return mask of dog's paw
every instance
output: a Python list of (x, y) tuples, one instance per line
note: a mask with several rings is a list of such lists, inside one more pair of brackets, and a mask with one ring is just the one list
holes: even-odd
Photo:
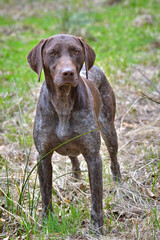
[(92, 233), (98, 236), (99, 235), (103, 235), (103, 214), (98, 215), (100, 216), (93, 215), (93, 211), (91, 215), (90, 231)]
[(113, 175), (113, 179), (115, 183), (119, 183), (119, 185), (122, 181), (121, 174), (116, 174), (118, 175)]
[(97, 224), (93, 224), (92, 221), (89, 228), (89, 232), (94, 235), (98, 236), (103, 235), (103, 226), (98, 227), (100, 226)]

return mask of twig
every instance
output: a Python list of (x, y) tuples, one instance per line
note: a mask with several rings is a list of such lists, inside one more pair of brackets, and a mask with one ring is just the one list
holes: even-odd
[(142, 97), (140, 97), (136, 99), (129, 108), (126, 112), (121, 119), (121, 124), (120, 128), (121, 130), (122, 126), (124, 119), (126, 116), (137, 103), (141, 98)]
[(145, 94), (143, 92), (139, 91), (144, 97), (158, 104), (160, 104), (160, 102), (156, 101), (158, 100), (153, 99)]
[(140, 70), (136, 68), (139, 73), (152, 85), (159, 94), (160, 94), (160, 92), (155, 85), (149, 78), (145, 76), (145, 74), (140, 71)]
[[(147, 168), (145, 167), (149, 165), (158, 159), (153, 159), (153, 160), (146, 164), (136, 170), (135, 169), (134, 175), (135, 177), (136, 172), (137, 172), (143, 169), (143, 168)], [(133, 178), (135, 181), (134, 177)]]
[(131, 140), (127, 141), (123, 146), (122, 144), (121, 148), (118, 149), (118, 153), (119, 152), (124, 148), (131, 142), (133, 141)]

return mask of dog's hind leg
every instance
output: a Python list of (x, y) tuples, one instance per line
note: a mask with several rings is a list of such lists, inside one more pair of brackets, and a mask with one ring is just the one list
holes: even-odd
[(81, 172), (80, 167), (79, 161), (77, 157), (73, 157), (69, 156), (70, 159), (72, 164), (72, 169), (73, 173), (72, 176), (77, 179), (80, 178), (81, 175), (80, 170)]
[(117, 134), (115, 129), (114, 122), (116, 107), (115, 97), (113, 91), (104, 74), (102, 72), (101, 84), (99, 90), (101, 95), (102, 103), (102, 107), (99, 119), (101, 129), (101, 133), (106, 145), (110, 155), (111, 159), (111, 169), (113, 176), (114, 181), (119, 181), (121, 180), (121, 176), (119, 164), (117, 160), (118, 143), (117, 138)]
[(121, 181), (121, 176), (119, 164), (117, 160), (118, 143), (117, 138), (117, 134), (113, 123), (107, 123), (103, 121), (103, 125), (101, 121), (101, 130), (102, 136), (104, 140), (111, 158), (111, 169), (114, 181)]

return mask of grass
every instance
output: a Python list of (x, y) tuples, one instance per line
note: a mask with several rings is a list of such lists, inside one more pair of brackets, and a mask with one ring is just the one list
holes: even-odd
[[(141, 91), (158, 101), (160, 97), (154, 88), (137, 69), (147, 76), (156, 86), (160, 91), (159, 77), (160, 57), (160, 33), (159, 0), (138, 0), (123, 0), (116, 4), (110, 5), (108, 1), (77, 1), (73, 0), (61, 1), (35, 1), (25, 0), (20, 3), (16, 0), (3, 0), (0, 4), (1, 13), (0, 20), (0, 131), (0, 238), (21, 239), (97, 239), (88, 232), (90, 217), (90, 194), (86, 162), (81, 161), (81, 168), (84, 172), (82, 179), (78, 182), (73, 182), (69, 174), (71, 167), (67, 158), (55, 155), (53, 173), (53, 197), (54, 219), (51, 215), (46, 223), (41, 221), (41, 199), (36, 170), (32, 171), (36, 163), (36, 152), (33, 144), (32, 135), (33, 122), (40, 85), (37, 81), (37, 76), (29, 68), (26, 58), (29, 51), (42, 39), (61, 32), (82, 36), (92, 46), (96, 53), (96, 64), (104, 70), (115, 91), (117, 102), (116, 126), (119, 139), (119, 159), (124, 183), (120, 186), (114, 186), (110, 172), (108, 152), (102, 142), (101, 154), (103, 161), (104, 195), (104, 235), (100, 239), (160, 239), (160, 233), (160, 181), (160, 143), (158, 134), (160, 129), (160, 114), (159, 105), (143, 98), (138, 92)], [(150, 14), (154, 18), (152, 23), (143, 22), (139, 25), (134, 24), (135, 18)], [(26, 180), (24, 191), (21, 190)]]

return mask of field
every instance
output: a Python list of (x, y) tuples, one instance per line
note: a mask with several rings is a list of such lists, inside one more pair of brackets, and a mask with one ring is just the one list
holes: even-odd
[[(90, 239), (135, 240), (160, 240), (160, 10), (160, 0), (154, 0), (68, 0), (64, 1), (46, 0), (1, 0), (0, 5), (0, 239), (74, 239), (85, 240)], [(110, 170), (110, 158), (102, 140), (101, 155), (103, 162), (103, 170), (104, 192), (103, 196), (104, 210), (104, 235), (97, 237), (89, 232), (90, 216), (90, 192), (86, 162), (81, 158), (82, 179), (76, 182), (71, 176), (71, 165), (69, 159), (56, 154), (53, 155), (53, 204), (55, 219), (50, 218), (43, 222), (41, 218), (41, 199), (36, 167), (36, 159), (37, 153), (33, 143), (32, 134), (35, 110), (40, 88), (44, 79), (44, 75), (39, 84), (37, 76), (29, 67), (26, 57), (28, 53), (41, 39), (60, 33), (67, 33), (83, 37), (96, 52), (96, 64), (104, 71), (115, 92), (117, 105), (116, 118), (115, 122), (119, 141), (119, 150), (118, 155), (122, 176), (122, 182), (119, 186), (113, 182)]]

